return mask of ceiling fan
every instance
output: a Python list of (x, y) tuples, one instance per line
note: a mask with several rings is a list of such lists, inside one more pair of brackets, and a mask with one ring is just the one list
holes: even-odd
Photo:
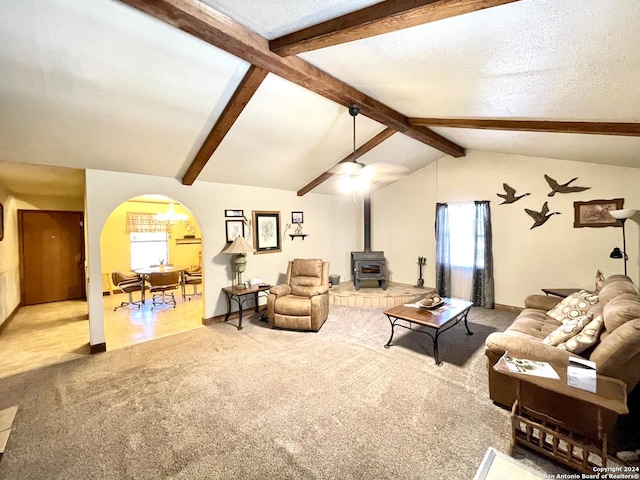
[(349, 113), (353, 119), (353, 153), (349, 160), (342, 161), (329, 170), (329, 172), (341, 176), (340, 180), (341, 188), (349, 193), (365, 193), (374, 185), (378, 183), (389, 182), (397, 180), (409, 174), (410, 170), (405, 166), (393, 163), (378, 162), (367, 165), (357, 161), (356, 136), (356, 117), (360, 111), (358, 105), (354, 105), (349, 108)]

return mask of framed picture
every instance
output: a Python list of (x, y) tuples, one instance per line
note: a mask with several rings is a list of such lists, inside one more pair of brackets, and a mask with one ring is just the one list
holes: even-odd
[(244, 220), (226, 220), (226, 239), (227, 243), (231, 243), (238, 237), (244, 237)]
[(280, 227), (280, 212), (270, 211), (253, 211), (253, 245), (256, 250), (255, 254), (281, 252)]
[(0, 204), (0, 241), (2, 241), (4, 237), (4, 223), (3, 206), (4, 205)]
[(597, 227), (622, 226), (622, 223), (611, 216), (608, 211), (622, 209), (625, 200), (621, 198), (608, 200), (595, 200), (584, 202), (574, 202), (574, 228), (589, 227)]
[(292, 223), (295, 224), (299, 224), (304, 223), (303, 220), (303, 212), (299, 211), (295, 211), (297, 212), (292, 212)]
[(243, 210), (233, 210), (225, 209), (225, 217), (244, 217)]

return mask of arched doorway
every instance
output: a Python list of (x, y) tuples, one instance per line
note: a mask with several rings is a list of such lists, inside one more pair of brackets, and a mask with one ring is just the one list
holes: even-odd
[[(129, 295), (113, 283), (113, 272), (120, 272), (125, 275), (134, 275), (138, 272), (143, 272), (155, 265), (160, 270), (177, 269), (180, 273), (180, 283), (184, 271), (202, 270), (202, 235), (199, 223), (190, 210), (175, 200), (162, 195), (142, 195), (125, 201), (113, 210), (103, 225), (100, 244), (103, 287), (103, 308), (105, 343), (110, 350), (202, 327), (203, 309), (202, 293), (203, 285), (186, 285), (183, 292), (182, 284), (169, 292), (175, 300), (175, 305), (168, 303), (153, 305), (150, 293), (146, 289), (143, 304), (141, 291), (131, 292), (133, 304), (129, 304)], [(163, 217), (169, 210), (174, 214), (174, 218)], [(149, 280), (144, 272), (141, 279)]]

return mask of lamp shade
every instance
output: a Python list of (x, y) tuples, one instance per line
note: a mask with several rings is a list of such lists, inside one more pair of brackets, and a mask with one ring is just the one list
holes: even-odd
[(615, 247), (611, 253), (610, 256), (610, 258), (617, 259), (622, 259), (623, 257), (623, 253), (620, 249), (619, 247)]
[(232, 254), (237, 254), (253, 252), (256, 250), (250, 246), (245, 240), (243, 236), (240, 236), (235, 238), (233, 242), (223, 251), (223, 253)]
[(627, 219), (634, 215), (636, 213), (636, 209), (620, 209), (618, 210), (613, 210), (609, 211), (609, 214), (614, 218), (619, 220), (623, 219)]

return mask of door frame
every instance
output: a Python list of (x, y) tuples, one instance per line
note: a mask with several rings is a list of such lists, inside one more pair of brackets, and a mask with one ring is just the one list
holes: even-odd
[(59, 210), (20, 209), (17, 210), (18, 230), (19, 262), (20, 290), (20, 299), (21, 305), (26, 305), (26, 296), (24, 282), (24, 240), (23, 227), (24, 215), (32, 212), (39, 213), (45, 213), (68, 214), (79, 215), (81, 224), (80, 226), (81, 246), (80, 250), (81, 256), (80, 262), (82, 266), (78, 273), (81, 277), (81, 300), (87, 301), (85, 266), (86, 251), (85, 236), (85, 215), (83, 211)]

